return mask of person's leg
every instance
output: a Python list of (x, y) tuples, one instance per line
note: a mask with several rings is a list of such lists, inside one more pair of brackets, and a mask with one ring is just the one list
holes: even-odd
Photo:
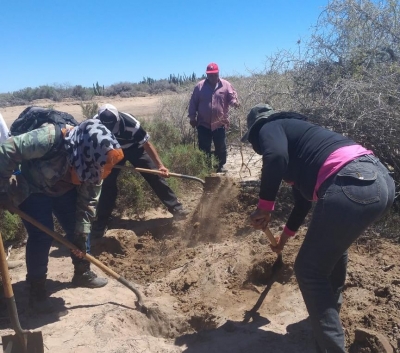
[(226, 171), (223, 167), (225, 164), (227, 160), (227, 155), (226, 134), (225, 127), (220, 127), (222, 128), (217, 129), (212, 132), (212, 134), (215, 150), (215, 154), (218, 160), (218, 167), (217, 172), (221, 172)]
[(197, 127), (198, 137), (198, 146), (200, 150), (204, 152), (207, 156), (209, 160), (210, 166), (211, 164), (211, 154), (212, 134), (212, 130), (208, 129), (203, 126), (199, 126)]
[[(178, 201), (177, 197), (164, 178), (163, 178), (158, 175), (146, 173), (140, 173), (153, 190), (162, 203), (167, 207), (170, 213), (175, 214), (187, 214), (187, 212), (183, 210), (182, 204)], [(134, 167), (157, 170), (156, 166), (150, 157), (143, 148), (128, 148), (125, 157)]]
[[(107, 178), (103, 180), (102, 188), (101, 193), (96, 211), (97, 218), (92, 224), (92, 229), (91, 236), (94, 238), (99, 238), (103, 236), (107, 229), (108, 224), (111, 218), (112, 212), (115, 206), (116, 201), (118, 192), (117, 179), (121, 169), (113, 168), (111, 172)], [(123, 165), (127, 162), (125, 158), (117, 165)]]
[[(52, 198), (53, 211), (55, 216), (65, 232), (67, 240), (74, 244), (81, 250), (90, 254), (90, 234), (75, 234), (76, 216), (77, 190), (75, 188), (60, 196)], [(77, 286), (92, 288), (104, 287), (108, 282), (106, 278), (97, 277), (95, 273), (90, 270), (90, 263), (85, 259), (80, 259), (71, 252), (71, 257), (74, 267), (74, 276), (71, 282)]]
[[(45, 285), (46, 281), (48, 265), (48, 258), (51, 245), (53, 239), (48, 235), (27, 221), (22, 220), (28, 234), (26, 249), (27, 280), (30, 286), (29, 305), (36, 313), (44, 313), (53, 311), (53, 307), (48, 298)], [(51, 198), (43, 194), (37, 193), (31, 195), (18, 207), (24, 212), (48, 228), (53, 229), (53, 224)]]
[[(353, 241), (375, 220), (382, 214), (393, 201), (391, 197), (392, 185), (388, 185), (383, 173), (377, 173), (378, 168), (376, 164), (364, 161), (351, 163), (338, 172), (339, 176), (332, 178), (330, 185), (323, 184), (322, 189), (327, 187), (326, 191), (320, 189), (322, 198), (318, 201), (306, 236), (295, 262), (295, 272), (309, 315), (314, 334), (321, 352), (340, 353), (345, 352), (344, 341), (344, 335), (339, 316), (341, 290), (344, 284), (346, 274), (347, 250)], [(377, 175), (376, 181), (372, 179)]]

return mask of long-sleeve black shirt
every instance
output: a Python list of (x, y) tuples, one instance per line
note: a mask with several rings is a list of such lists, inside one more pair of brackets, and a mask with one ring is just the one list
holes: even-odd
[(270, 116), (256, 133), (251, 140), (253, 146), (263, 157), (263, 163), (259, 198), (263, 200), (275, 201), (282, 180), (292, 184), (295, 201), (295, 205), (286, 225), (290, 230), (297, 231), (311, 207), (311, 202), (319, 170), (331, 153), (342, 147), (357, 144), (353, 141), (344, 136), (303, 120), (303, 116), (296, 113), (277, 113)]

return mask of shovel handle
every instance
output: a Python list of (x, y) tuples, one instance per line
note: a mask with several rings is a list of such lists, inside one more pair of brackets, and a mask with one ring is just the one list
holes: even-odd
[(270, 242), (273, 246), (277, 246), (278, 245), (276, 240), (272, 233), (268, 227), (267, 226), (264, 230), (264, 232), (267, 236), (268, 237)]
[[(142, 173), (146, 173), (160, 175), (162, 176), (163, 173), (161, 171), (152, 169), (140, 168), (133, 167), (121, 165), (115, 165), (113, 168), (125, 170), (131, 170)], [(199, 178), (192, 176), (182, 174), (174, 173), (169, 172), (169, 176), (182, 178), (196, 181), (202, 183), (204, 186), (205, 182), (205, 181)]]
[(80, 251), (85, 259), (99, 268), (105, 273), (112, 277), (135, 293), (138, 300), (138, 304), (140, 308), (144, 307), (142, 297), (139, 291), (128, 281), (110, 268), (94, 257), (89, 254), (83, 252), (76, 246), (70, 242), (58, 233), (48, 228), (29, 215), (22, 211), (18, 208), (11, 204), (7, 206), (9, 211), (17, 214), (23, 219), (27, 221), (36, 227), (49, 235), (64, 245), (71, 250), (75, 250)]
[(5, 252), (1, 234), (0, 235), (0, 267), (4, 291), (5, 298), (9, 299), (13, 297), (13, 291), (9, 274), (8, 265)]

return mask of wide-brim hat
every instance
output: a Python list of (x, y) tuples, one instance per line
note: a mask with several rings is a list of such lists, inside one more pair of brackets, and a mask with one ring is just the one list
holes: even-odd
[(256, 124), (258, 122), (262, 119), (266, 119), (267, 118), (271, 115), (275, 113), (275, 112), (271, 106), (267, 104), (263, 104), (261, 103), (256, 105), (252, 108), (247, 116), (247, 131), (243, 136), (241, 139), (242, 142), (248, 142), (249, 135)]

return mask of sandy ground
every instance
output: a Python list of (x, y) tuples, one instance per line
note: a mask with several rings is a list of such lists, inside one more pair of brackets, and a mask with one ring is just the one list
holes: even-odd
[[(147, 97), (119, 98), (109, 99), (105, 97), (96, 97), (92, 100), (87, 102), (82, 102), (85, 104), (95, 102), (100, 106), (103, 104), (108, 103), (114, 104), (119, 110), (123, 111), (130, 112), (139, 118), (150, 116), (156, 112), (160, 100), (160, 96), (151, 96)], [(72, 101), (56, 102), (46, 99), (33, 101), (31, 105), (46, 107), (52, 106), (56, 110), (63, 111), (71, 114), (79, 121), (83, 120), (82, 110), (79, 101)], [(0, 108), (0, 112), (8, 125), (9, 126), (28, 105), (23, 106), (16, 106)]]
[[(45, 352), (102, 352), (106, 353), (141, 352), (235, 353), (254, 352), (315, 353), (313, 338), (307, 320), (307, 313), (293, 273), (294, 260), (307, 228), (301, 228), (297, 236), (288, 243), (284, 255), (284, 266), (277, 276), (271, 278), (271, 266), (277, 256), (269, 249), (267, 238), (262, 232), (251, 229), (248, 224), (248, 216), (257, 201), (257, 183), (261, 162), (246, 149), (241, 152), (238, 147), (232, 147), (229, 152), (227, 167), (230, 171), (224, 176), (219, 175), (206, 180), (206, 188), (192, 181), (187, 183), (187, 193), (179, 197), (191, 213), (186, 220), (175, 221), (162, 209), (151, 210), (143, 220), (125, 219), (116, 220), (103, 239), (94, 242), (92, 251), (94, 255), (136, 286), (143, 296), (144, 303), (150, 308), (150, 314), (146, 315), (136, 310), (136, 295), (113, 278), (105, 288), (95, 289), (71, 288), (70, 281), (73, 269), (67, 250), (55, 244), (51, 251), (48, 278), (51, 299), (57, 307), (57, 313), (49, 315), (30, 315), (27, 305), (28, 297), (24, 265), (11, 270), (12, 277), (22, 328), (43, 332)], [(348, 345), (352, 353), (377, 353), (383, 351), (372, 344), (353, 343), (356, 328), (367, 328), (385, 335), (394, 349), (399, 353), (400, 339), (400, 269), (398, 265), (400, 246), (384, 240), (360, 241), (352, 247), (342, 315)], [(272, 232), (278, 232), (290, 210), (291, 201), (288, 193), (282, 189), (276, 211), (276, 218), (271, 226)], [(0, 320), (0, 335), (12, 334), (8, 320), (4, 313)], [(130, 102), (112, 102), (118, 107), (131, 111), (140, 105), (135, 98)], [(12, 250), (10, 260), (24, 262), (24, 248)], [(260, 305), (256, 314), (249, 315), (249, 311), (258, 301)]]

